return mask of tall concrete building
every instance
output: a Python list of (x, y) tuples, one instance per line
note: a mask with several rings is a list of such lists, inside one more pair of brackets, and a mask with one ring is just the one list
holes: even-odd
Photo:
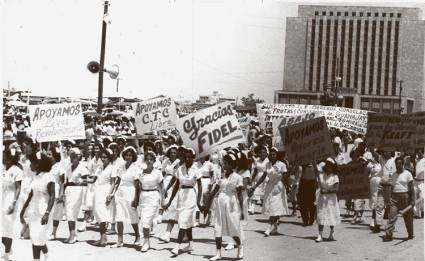
[(402, 112), (425, 111), (425, 22), (422, 18), (422, 11), (417, 8), (371, 7), (359, 6), (335, 6), (303, 5), (298, 8), (298, 17), (287, 18), (286, 31), (284, 77), (283, 90), (275, 91), (275, 103), (320, 104), (320, 98), (326, 89), (332, 88), (337, 90), (337, 94), (343, 96), (343, 106), (387, 113), (399, 113), (401, 100)]

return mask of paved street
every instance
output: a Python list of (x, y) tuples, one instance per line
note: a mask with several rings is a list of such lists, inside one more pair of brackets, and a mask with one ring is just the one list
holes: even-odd
[[(415, 236), (413, 240), (406, 241), (407, 235), (402, 217), (397, 222), (394, 242), (383, 243), (380, 236), (384, 234), (372, 234), (368, 228), (371, 212), (365, 212), (366, 223), (357, 225), (351, 225), (348, 219), (343, 218), (343, 223), (336, 227), (336, 242), (329, 242), (315, 243), (314, 239), (317, 234), (317, 226), (301, 227), (301, 217), (281, 217), (280, 234), (265, 238), (262, 233), (267, 225), (265, 216), (258, 214), (250, 216), (249, 224), (246, 229), (245, 252), (245, 260), (365, 260), (424, 260), (424, 224), (423, 219), (415, 219), (414, 223), (415, 229)], [(151, 241), (151, 250), (146, 253), (137, 252), (129, 245), (120, 249), (100, 248), (89, 245), (99, 237), (97, 230), (92, 230), (79, 234), (79, 242), (73, 245), (67, 245), (59, 241), (52, 241), (48, 242), (50, 253), (50, 261), (73, 261), (77, 260), (82, 261), (112, 261), (153, 260), (157, 261), (170, 259), (172, 255), (170, 250), (174, 247), (174, 243), (163, 243), (157, 239), (156, 235), (160, 234), (165, 230), (166, 224), (160, 224), (153, 230), (156, 234)], [(210, 226), (209, 228), (198, 228), (194, 230), (194, 251), (191, 255), (186, 253), (174, 258), (174, 260), (205, 260), (215, 254), (215, 246), (213, 230)], [(31, 244), (29, 240), (19, 240), (14, 242), (14, 261), (32, 260)], [(58, 234), (61, 241), (68, 237), (66, 222), (61, 222)], [(223, 251), (224, 260), (234, 260), (237, 250)], [(130, 234), (126, 234), (124, 240), (126, 244), (131, 244), (135, 238)], [(109, 240), (112, 244), (116, 239), (116, 235), (110, 235)], [(173, 230), (172, 239), (177, 237), (177, 227)], [(328, 237), (329, 229), (325, 228), (324, 237)], [(126, 232), (131, 232), (127, 227)], [(346, 213), (343, 209), (341, 213)]]

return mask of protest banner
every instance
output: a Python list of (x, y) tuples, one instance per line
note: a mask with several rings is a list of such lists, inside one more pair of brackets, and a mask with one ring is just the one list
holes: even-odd
[(177, 129), (183, 141), (186, 146), (195, 150), (198, 159), (219, 150), (232, 146), (236, 146), (240, 143), (245, 143), (245, 139), (237, 120), (235, 112), (233, 111), (231, 103), (227, 102), (201, 110), (178, 119), (177, 124)]
[(328, 157), (334, 157), (335, 154), (326, 122), (325, 117), (314, 118), (300, 123), (279, 128), (282, 142), (286, 152), (287, 158), (290, 162), (296, 162), (299, 164), (306, 164), (311, 163), (314, 159), (317, 160), (325, 159)]
[(416, 123), (410, 115), (404, 115), (382, 114), (377, 113), (368, 115), (368, 131), (366, 135), (366, 141), (369, 147), (376, 147), (388, 152), (397, 151), (409, 152), (410, 153), (414, 152), (414, 146), (416, 131)]
[(83, 111), (80, 103), (63, 103), (61, 104), (53, 104), (31, 105), (29, 107), (29, 114), (33, 138), (34, 138), (39, 142), (44, 142), (65, 140), (74, 139), (86, 139), (84, 123)]
[(363, 110), (340, 107), (315, 105), (293, 104), (257, 104), (257, 113), (259, 116), (260, 127), (265, 128), (267, 122), (270, 122), (276, 119), (283, 119), (291, 116), (315, 112), (314, 113), (318, 116), (325, 116), (329, 127), (346, 130), (361, 134), (365, 134), (367, 129), (367, 111)]
[(176, 126), (177, 115), (174, 101), (168, 97), (162, 97), (158, 98), (152, 99), (132, 104), (133, 109), (135, 117), (136, 133), (140, 135), (157, 131), (175, 128)]
[(370, 184), (368, 175), (367, 162), (359, 161), (351, 162), (347, 164), (337, 166), (338, 172), (339, 184), (338, 199), (356, 199), (369, 198), (369, 190)]
[(284, 147), (282, 141), (279, 128), (295, 124), (309, 120), (310, 120), (317, 117), (315, 112), (311, 112), (306, 114), (290, 116), (286, 116), (285, 118), (281, 119), (274, 119), (272, 122), (272, 141), (273, 147), (276, 147), (279, 151), (283, 151)]

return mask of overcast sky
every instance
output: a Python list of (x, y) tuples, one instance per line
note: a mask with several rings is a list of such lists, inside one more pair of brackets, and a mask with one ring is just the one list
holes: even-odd
[[(119, 93), (116, 92), (116, 81), (104, 75), (104, 96), (138, 97), (144, 99), (163, 94), (178, 99), (191, 99), (218, 91), (226, 97), (242, 97), (250, 93), (272, 103), (274, 91), (282, 88), (283, 78), (285, 26), (286, 17), (296, 17), (298, 4), (328, 4), (332, 1), (308, 1), (214, 0), (163, 0), (123, 1), (111, 0), (109, 8), (110, 23), (107, 28), (106, 55), (105, 62), (106, 68), (117, 63), (120, 68), (120, 78)], [(20, 90), (28, 89), (36, 95), (65, 96), (88, 98), (97, 98), (98, 75), (90, 73), (85, 67), (90, 60), (99, 61), (100, 53), (103, 0), (2, 0), (1, 5), (1, 86), (6, 89), (9, 81), (11, 87)], [(424, 9), (424, 5), (418, 5), (421, 1), (390, 1), (373, 2), (372, 5), (400, 6), (415, 6)], [(366, 5), (365, 1), (356, 1), (356, 5)]]

